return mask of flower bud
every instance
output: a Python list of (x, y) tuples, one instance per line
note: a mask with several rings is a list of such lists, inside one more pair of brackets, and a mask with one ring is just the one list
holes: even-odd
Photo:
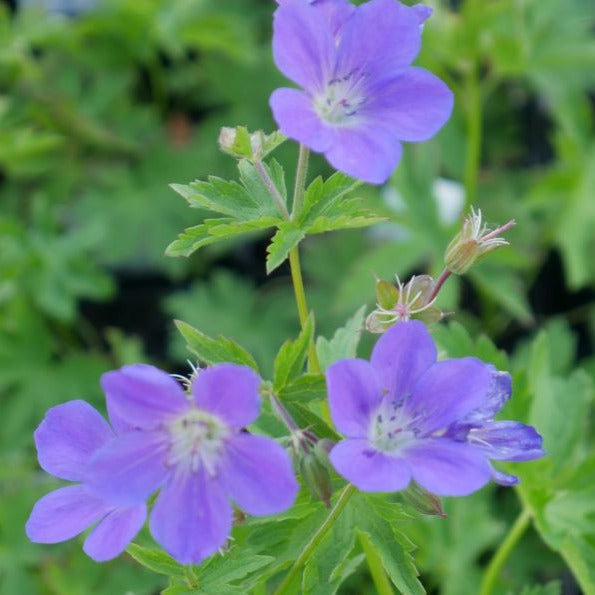
[(480, 210), (475, 211), (471, 208), (471, 214), (464, 220), (461, 231), (453, 238), (446, 250), (445, 257), (445, 264), (447, 269), (456, 274), (461, 275), (468, 271), (478, 258), (498, 248), (510, 244), (503, 238), (497, 236), (516, 224), (513, 220), (494, 230), (490, 230), (482, 221), (482, 215)]
[(323, 448), (318, 448), (318, 443), (307, 452), (298, 454), (298, 465), (305, 484), (312, 494), (323, 502), (327, 508), (330, 507), (330, 500), (332, 493), (332, 488), (328, 466), (328, 462), (324, 461), (325, 457), (328, 461), (328, 455)]
[(443, 518), (447, 517), (442, 508), (442, 505), (439, 497), (429, 492), (415, 482), (413, 480), (406, 489), (400, 492), (400, 495), (406, 504), (408, 504), (421, 513), (427, 515), (439, 516)]
[(286, 139), (280, 132), (274, 132), (268, 135), (260, 130), (252, 133), (244, 126), (233, 127), (222, 127), (220, 131), (218, 142), (219, 146), (222, 151), (239, 159), (247, 159), (251, 161), (260, 161)]

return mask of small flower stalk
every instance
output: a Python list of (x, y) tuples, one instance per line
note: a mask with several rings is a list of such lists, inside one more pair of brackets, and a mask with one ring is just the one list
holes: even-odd
[(509, 241), (499, 236), (517, 223), (513, 219), (502, 226), (492, 230), (483, 222), (481, 210), (476, 211), (472, 208), (469, 216), (464, 220), (461, 231), (453, 238), (446, 250), (445, 257), (446, 268), (457, 275), (463, 275), (470, 269), (479, 258), (500, 247), (509, 245)]
[(427, 275), (414, 276), (404, 285), (397, 276), (395, 285), (387, 281), (378, 279), (376, 285), (377, 308), (366, 318), (366, 327), (369, 332), (376, 333), (382, 333), (398, 322), (407, 321), (413, 319), (417, 319), (428, 324), (432, 324), (441, 320), (446, 314), (433, 305), (436, 299), (435, 282), (431, 276)]

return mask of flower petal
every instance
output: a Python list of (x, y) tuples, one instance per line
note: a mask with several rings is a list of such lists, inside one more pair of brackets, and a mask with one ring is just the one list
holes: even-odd
[(167, 436), (160, 432), (133, 431), (115, 438), (99, 450), (90, 460), (87, 482), (94, 490), (116, 506), (133, 506), (145, 500), (165, 480), (168, 470), (166, 464)]
[(482, 424), (492, 420), (495, 415), (501, 410), (505, 403), (509, 400), (512, 393), (512, 378), (508, 372), (498, 371), (495, 367), (490, 365), (492, 380), (489, 390), (484, 400), (479, 408), (469, 413), (461, 422), (473, 425), (476, 424)]
[(283, 74), (310, 92), (320, 92), (328, 78), (332, 77), (332, 67), (334, 59), (334, 45), (333, 32), (323, 13), (301, 0), (285, 0), (275, 12), (273, 27), (273, 56), (276, 65)]
[(145, 503), (131, 508), (121, 508), (111, 511), (92, 531), (85, 540), (83, 548), (84, 552), (95, 561), (101, 562), (113, 559), (122, 553), (138, 533), (144, 524), (148, 512)]
[(382, 400), (381, 388), (376, 377), (376, 372), (369, 362), (359, 359), (344, 359), (333, 364), (327, 369), (326, 379), (331, 417), (336, 428), (345, 435), (351, 437), (365, 437), (368, 433), (372, 413), (380, 404)]
[(370, 80), (392, 73), (411, 63), (419, 51), (421, 44), (421, 32), (418, 12), (394, 0), (371, 0), (357, 8), (341, 29), (335, 76), (344, 76), (351, 72), (364, 72)]
[(118, 420), (120, 425), (126, 423), (135, 428), (155, 428), (169, 418), (187, 411), (189, 405), (182, 388), (170, 375), (152, 366), (144, 364), (136, 364), (123, 367), (119, 370), (106, 373), (101, 377), (101, 384), (105, 393), (109, 414)]
[(409, 321), (398, 323), (386, 331), (378, 341), (373, 349), (370, 361), (380, 380), (382, 390), (395, 399), (399, 400), (410, 393), (415, 383), (436, 361), (436, 348), (432, 338), (424, 324), (418, 321)]
[(334, 140), (324, 155), (332, 166), (350, 176), (372, 184), (380, 184), (385, 182), (393, 172), (401, 158), (402, 148), (398, 139), (392, 134), (386, 130), (376, 126), (371, 126), (367, 121), (361, 121), (357, 127), (336, 128)]
[(287, 509), (293, 504), (299, 488), (294, 476), (291, 460), (283, 448), (270, 438), (242, 433), (236, 435), (229, 441), (225, 463), (222, 471), (224, 483), (232, 499), (246, 512), (253, 515), (265, 515), (278, 513)]
[(513, 421), (495, 421), (469, 431), (468, 440), (470, 444), (480, 449), (491, 459), (521, 462), (531, 460), (542, 457), (545, 453), (542, 447), (542, 438), (534, 427)]
[(451, 114), (454, 101), (452, 92), (442, 80), (422, 68), (409, 67), (387, 79), (382, 79), (368, 89), (369, 96), (362, 111), (377, 127), (387, 127), (400, 140), (412, 142), (424, 141), (435, 135), (448, 120)]
[(250, 367), (232, 364), (221, 363), (207, 368), (199, 373), (192, 385), (192, 391), (197, 407), (218, 416), (234, 428), (241, 428), (251, 423), (258, 417), (260, 410), (260, 396), (259, 391), (261, 379)]
[(461, 496), (470, 494), (485, 485), (490, 480), (492, 472), (491, 467), (486, 458), (482, 453), (466, 444), (451, 441), (446, 439), (437, 438), (420, 441), (404, 450), (403, 456), (407, 461), (412, 471), (413, 479), (429, 491), (439, 496)]
[(56, 543), (70, 539), (82, 532), (109, 512), (111, 507), (100, 497), (83, 485), (74, 485), (55, 490), (46, 495), (36, 502), (26, 524), (26, 534), (31, 541), (39, 543)]
[(359, 439), (350, 439), (338, 443), (331, 451), (329, 457), (337, 472), (362, 491), (382, 492), (397, 491), (403, 489), (409, 484), (411, 477), (411, 471), (405, 459), (389, 455), (374, 449), (367, 440)]
[(492, 480), (500, 485), (507, 486), (507, 487), (519, 484), (519, 479), (517, 476), (499, 471), (492, 467)]
[(99, 448), (113, 437), (113, 433), (106, 421), (91, 405), (81, 400), (75, 400), (50, 408), (34, 434), (40, 466), (47, 472), (57, 477), (68, 480), (77, 481), (81, 480), (90, 456)]
[(270, 98), (270, 105), (275, 119), (282, 133), (286, 136), (306, 145), (314, 151), (323, 152), (328, 149), (333, 139), (333, 133), (320, 119), (314, 110), (311, 98), (301, 91), (287, 88), (275, 89)]
[(455, 421), (462, 419), (471, 411), (481, 406), (485, 399), (491, 385), (491, 371), (488, 365), (475, 358), (461, 358), (439, 362), (430, 367), (414, 386), (410, 398), (404, 403), (405, 412), (410, 418), (415, 420), (414, 426), (424, 435), (429, 435), (436, 431), (446, 428)]
[(163, 488), (154, 505), (150, 520), (150, 530), (155, 539), (171, 555), (182, 564), (198, 563), (224, 546), (232, 526), (232, 508), (222, 486), (215, 480), (210, 479), (202, 469), (193, 473), (180, 473), (172, 475), (167, 485)]

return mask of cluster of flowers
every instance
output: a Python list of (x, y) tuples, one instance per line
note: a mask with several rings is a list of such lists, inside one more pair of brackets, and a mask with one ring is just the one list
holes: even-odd
[[(276, 514), (292, 506), (298, 490), (290, 457), (276, 441), (244, 430), (259, 416), (261, 379), (250, 367), (221, 363), (197, 372), (187, 391), (172, 377), (150, 365), (138, 364), (107, 373), (101, 378), (111, 427), (97, 411), (84, 401), (76, 400), (51, 408), (34, 434), (40, 466), (50, 474), (77, 484), (57, 489), (36, 502), (26, 527), (28, 536), (35, 542), (54, 543), (72, 538), (96, 523), (84, 542), (84, 552), (97, 561), (110, 559), (121, 553), (144, 525), (147, 515), (147, 500), (158, 490), (148, 523), (154, 539), (180, 563), (198, 563), (224, 546), (232, 529), (233, 509), (230, 500), (251, 516)], [(513, 421), (492, 421), (511, 394), (510, 376), (473, 357), (436, 362), (436, 348), (428, 331), (421, 321), (408, 321), (393, 325), (377, 342), (370, 360), (350, 359), (336, 362), (327, 371), (328, 398), (333, 423), (347, 438), (333, 446), (329, 458), (337, 472), (363, 491), (400, 491), (413, 480), (436, 495), (464, 496), (484, 486), (491, 478), (504, 485), (516, 484), (517, 478), (495, 470), (489, 460), (525, 461), (542, 456), (541, 438), (533, 428)]]

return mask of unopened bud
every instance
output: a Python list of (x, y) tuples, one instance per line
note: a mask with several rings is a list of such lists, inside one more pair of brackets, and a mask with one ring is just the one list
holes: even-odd
[(447, 517), (443, 510), (441, 502), (439, 497), (429, 492), (412, 480), (407, 488), (399, 493), (404, 501), (420, 513), (427, 515), (439, 516), (443, 518)]
[(330, 507), (330, 500), (332, 493), (332, 489), (330, 476), (327, 464), (324, 462), (324, 457), (328, 458), (328, 454), (322, 449), (317, 451), (316, 445), (306, 453), (301, 453), (298, 460), (299, 468), (305, 484), (312, 494), (323, 502), (327, 508)]
[(471, 214), (464, 220), (461, 231), (453, 238), (446, 250), (445, 257), (446, 268), (453, 273), (461, 275), (468, 271), (480, 257), (498, 248), (510, 244), (506, 239), (497, 236), (515, 225), (514, 219), (497, 229), (491, 230), (482, 222), (482, 215), (480, 210), (475, 211), (471, 208)]
[(251, 161), (260, 161), (286, 139), (280, 132), (274, 132), (268, 135), (260, 130), (250, 133), (246, 127), (242, 126), (234, 127), (222, 127), (218, 139), (220, 149), (224, 152), (240, 159), (247, 159)]

